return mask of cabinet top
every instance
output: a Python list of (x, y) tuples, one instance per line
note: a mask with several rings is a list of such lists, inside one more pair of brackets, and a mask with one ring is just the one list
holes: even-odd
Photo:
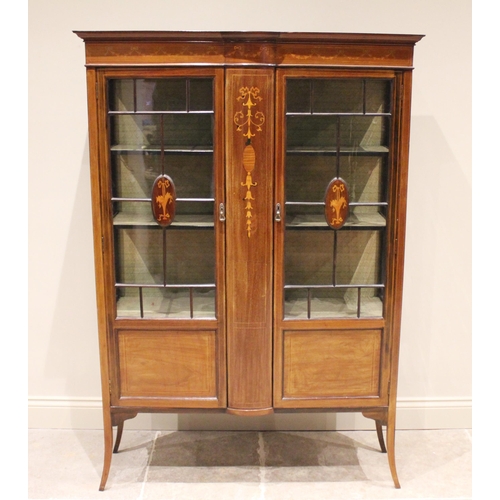
[(235, 65), (246, 64), (271, 66), (343, 66), (407, 68), (413, 65), (413, 47), (424, 35), (359, 33), (275, 32), (240, 32), (176, 31), (75, 31), (75, 34), (84, 40), (86, 49), (86, 65), (91, 66), (125, 66), (201, 64), (212, 65)]
[(425, 35), (370, 33), (342, 33), (320, 32), (277, 32), (223, 31), (219, 32), (211, 31), (74, 31), (78, 36), (86, 41), (193, 41), (197, 42), (244, 41), (264, 41), (277, 43), (296, 42), (325, 42), (348, 43), (364, 43), (415, 44)]

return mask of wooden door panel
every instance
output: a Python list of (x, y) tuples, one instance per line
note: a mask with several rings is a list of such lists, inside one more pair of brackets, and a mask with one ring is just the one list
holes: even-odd
[(297, 399), (356, 397), (373, 397), (379, 394), (379, 377), (382, 330), (341, 331), (343, 330), (330, 331), (284, 331), (283, 366), (283, 397)]
[(216, 339), (216, 332), (208, 330), (184, 331), (125, 331), (118, 331), (120, 391), (121, 398), (183, 398), (188, 399), (217, 398)]

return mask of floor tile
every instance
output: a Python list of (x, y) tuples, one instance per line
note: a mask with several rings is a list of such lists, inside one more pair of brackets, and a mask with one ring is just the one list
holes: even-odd
[(471, 473), (471, 430), (398, 431), (396, 437), (396, 458), (401, 489), (394, 489), (386, 455), (380, 451), (376, 433), (367, 431), (343, 432), (236, 432), (186, 431), (174, 432), (124, 431), (119, 453), (113, 455), (109, 478), (104, 492), (98, 492), (103, 456), (103, 431), (29, 430), (29, 499), (94, 499), (153, 500), (158, 499), (213, 500), (319, 500), (337, 498), (344, 500), (438, 499), (463, 500), (472, 498)]
[(103, 449), (103, 431), (59, 430), (37, 430), (29, 430), (28, 485), (29, 499), (92, 499), (119, 498), (125, 500), (138, 498), (146, 470), (150, 451), (155, 433), (149, 431), (129, 433), (124, 433), (121, 449), (129, 452), (114, 455), (108, 482), (109, 489), (103, 493), (98, 491), (102, 469)]
[(148, 473), (148, 482), (211, 483), (260, 482), (259, 433), (255, 432), (190, 432), (175, 432), (160, 435), (156, 440)]

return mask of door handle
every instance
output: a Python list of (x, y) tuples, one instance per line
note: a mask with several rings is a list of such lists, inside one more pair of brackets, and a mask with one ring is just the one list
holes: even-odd
[(279, 203), (277, 203), (275, 209), (275, 221), (277, 222), (281, 222), (281, 204)]
[(219, 206), (219, 219), (221, 222), (225, 222), (226, 221), (225, 208), (225, 207), (224, 203), (220, 203)]

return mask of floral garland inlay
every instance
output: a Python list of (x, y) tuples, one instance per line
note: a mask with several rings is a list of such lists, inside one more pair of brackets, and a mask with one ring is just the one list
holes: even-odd
[(243, 131), (243, 136), (246, 137), (246, 145), (243, 151), (243, 166), (246, 172), (246, 178), (244, 182), (241, 182), (241, 186), (247, 189), (244, 199), (245, 205), (246, 231), (249, 238), (251, 237), (253, 216), (252, 212), (254, 208), (251, 201), (256, 201), (252, 193), (251, 188), (257, 186), (252, 177), (252, 173), (255, 167), (256, 156), (254, 148), (251, 143), (251, 138), (256, 135), (252, 131), (252, 127), (255, 127), (255, 132), (261, 132), (265, 120), (265, 116), (261, 111), (257, 111), (254, 116), (252, 109), (263, 99), (260, 96), (260, 89), (256, 87), (243, 87), (239, 89), (240, 94), (237, 98), (238, 101), (244, 101), (243, 106), (247, 108), (246, 115), (241, 111), (237, 111), (234, 116), (234, 122), (237, 126), (237, 131)]

